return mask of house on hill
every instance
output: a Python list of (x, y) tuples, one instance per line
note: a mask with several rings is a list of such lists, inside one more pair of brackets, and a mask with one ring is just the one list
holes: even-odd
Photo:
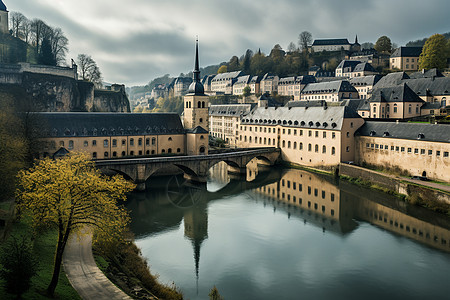
[(343, 50), (347, 51), (356, 52), (361, 50), (361, 48), (356, 35), (355, 42), (354, 44), (349, 43), (348, 39), (322, 39), (314, 40), (313, 44), (312, 44), (311, 48), (313, 52), (332, 51), (339, 51)]
[(422, 47), (398, 47), (392, 54), (390, 58), (390, 65), (391, 69), (398, 69), (404, 71), (417, 71), (419, 68), (419, 57), (422, 51)]

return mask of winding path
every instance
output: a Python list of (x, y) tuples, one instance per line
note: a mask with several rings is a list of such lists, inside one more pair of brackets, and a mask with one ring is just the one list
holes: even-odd
[(111, 300), (132, 299), (111, 282), (96, 265), (92, 252), (92, 234), (85, 234), (80, 237), (77, 235), (73, 235), (67, 243), (63, 258), (64, 269), (70, 282), (82, 299), (89, 300), (99, 300), (104, 299)]

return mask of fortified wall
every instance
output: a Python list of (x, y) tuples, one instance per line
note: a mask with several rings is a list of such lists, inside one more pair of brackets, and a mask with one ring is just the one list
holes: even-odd
[(82, 111), (91, 112), (130, 112), (130, 107), (128, 98), (123, 85), (114, 85), (108, 90), (95, 90), (93, 83), (77, 80), (77, 70), (75, 65), (73, 68), (63, 67), (56, 67), (37, 65), (32, 65), (28, 63), (20, 63), (18, 64), (0, 64), (0, 85), (8, 86), (13, 85), (22, 89), (30, 98), (33, 109), (37, 111), (58, 112)]

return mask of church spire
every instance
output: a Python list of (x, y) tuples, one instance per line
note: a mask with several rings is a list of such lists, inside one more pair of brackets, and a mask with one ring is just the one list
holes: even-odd
[(198, 53), (198, 37), (196, 40), (195, 60), (195, 64), (193, 74), (193, 81), (189, 87), (188, 94), (200, 95), (204, 95), (204, 87), (200, 80), (199, 56)]
[(355, 44), (358, 44), (358, 38), (356, 34), (355, 40)]

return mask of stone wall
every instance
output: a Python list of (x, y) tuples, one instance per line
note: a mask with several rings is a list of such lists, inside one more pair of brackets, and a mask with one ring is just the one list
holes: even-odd
[(363, 180), (401, 194), (409, 196), (417, 196), (426, 201), (438, 201), (450, 204), (450, 193), (448, 193), (409, 183), (401, 180), (401, 178), (394, 178), (386, 175), (380, 174), (377, 172), (357, 166), (344, 164), (340, 164), (339, 169), (339, 174), (355, 178), (359, 178)]
[(86, 104), (88, 111), (95, 112), (131, 112), (130, 108), (128, 98), (125, 92), (121, 90), (122, 91), (102, 90), (94, 90), (94, 98), (91, 106)]

